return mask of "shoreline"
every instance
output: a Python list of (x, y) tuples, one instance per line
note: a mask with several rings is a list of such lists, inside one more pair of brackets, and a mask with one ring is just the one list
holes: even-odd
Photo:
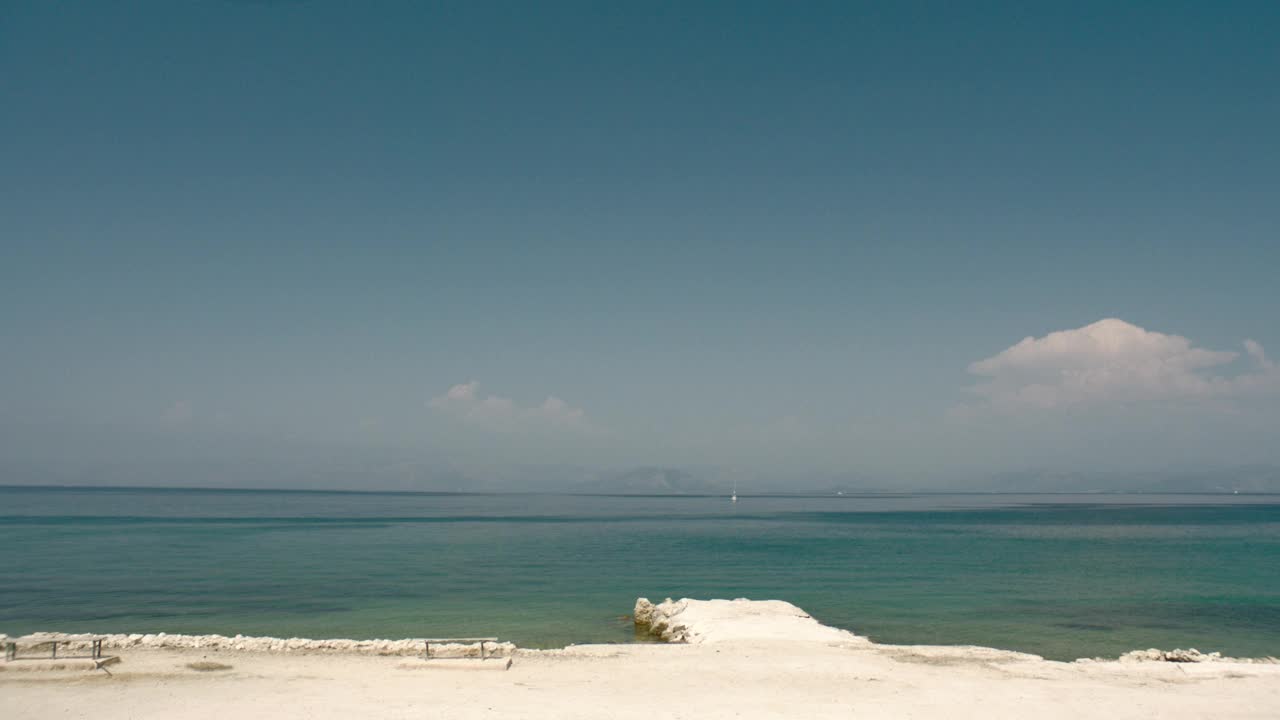
[(137, 636), (119, 650), (120, 660), (98, 670), (0, 671), (0, 695), (6, 715), (14, 717), (82, 717), (97, 720), (271, 718), (489, 718), (496, 714), (533, 720), (695, 718), (949, 718), (976, 720), (1026, 717), (1030, 708), (1047, 720), (1094, 718), (1272, 718), (1280, 716), (1280, 663), (1219, 658), (1209, 662), (1150, 662), (1143, 659), (1061, 662), (1017, 652), (966, 646), (880, 645), (849, 632), (825, 626), (794, 605), (780, 601), (684, 600), (636, 605), (651, 628), (681, 642), (575, 645), (555, 650), (510, 650), (502, 660), (414, 660), (401, 653), (420, 647), (416, 640), (366, 641), (260, 639), (171, 635)]
[[(639, 597), (632, 615), (638, 629), (645, 629), (662, 644), (683, 645), (746, 639), (829, 644), (876, 649), (947, 651), (985, 657), (1003, 657), (1050, 663), (1163, 662), (1186, 663), (1219, 662), (1280, 665), (1275, 656), (1228, 657), (1214, 651), (1202, 652), (1194, 648), (1180, 649), (1135, 648), (1116, 657), (1080, 657), (1073, 660), (1051, 660), (1037, 654), (979, 645), (939, 645), (878, 643), (847, 630), (824, 625), (800, 608), (782, 600), (717, 599), (703, 600), (669, 598), (656, 604)], [(40, 631), (20, 636), (0, 635), (0, 646), (7, 639), (22, 644), (55, 641), (72, 650), (88, 648), (88, 638), (101, 638), (103, 650), (195, 650), (227, 652), (354, 655), (410, 657), (422, 654), (425, 638), (375, 638), (371, 639), (282, 637), (242, 635), (159, 633), (65, 633), (54, 631)], [(499, 655), (562, 654), (575, 648), (590, 647), (631, 648), (655, 643), (573, 643), (557, 648), (523, 648), (500, 638), (486, 647)], [(479, 646), (470, 643), (432, 643), (433, 652), (459, 657), (479, 657)]]

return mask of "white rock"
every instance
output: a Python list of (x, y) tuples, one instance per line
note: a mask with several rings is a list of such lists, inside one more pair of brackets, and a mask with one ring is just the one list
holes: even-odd
[(1152, 648), (1145, 650), (1134, 650), (1119, 656), (1119, 662), (1168, 662), (1191, 663), (1229, 661), (1234, 659), (1222, 657), (1221, 652), (1203, 653), (1194, 648), (1184, 650), (1179, 648), (1167, 651)]
[(636, 623), (668, 642), (695, 644), (739, 640), (779, 640), (841, 644), (870, 644), (868, 640), (847, 631), (823, 625), (793, 604), (777, 600), (754, 601), (746, 599), (726, 600), (668, 600), (656, 605), (644, 598), (638, 598), (633, 614)]
[[(68, 642), (68, 649), (88, 648), (88, 638), (102, 638), (103, 649), (144, 648), (161, 648), (219, 650), (234, 650), (256, 652), (344, 653), (374, 655), (421, 655), (424, 650), (423, 639), (375, 640), (323, 639), (258, 637), (239, 635), (228, 637), (220, 635), (120, 634), (83, 634)], [(443, 655), (480, 656), (479, 645), (453, 644), (439, 646), (432, 644), (433, 655), (438, 651)], [(511, 655), (517, 648), (510, 642), (486, 643), (487, 654)], [(49, 633), (37, 633), (23, 637), (30, 639)]]

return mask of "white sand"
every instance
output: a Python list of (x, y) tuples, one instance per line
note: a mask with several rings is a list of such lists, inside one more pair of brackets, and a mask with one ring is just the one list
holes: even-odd
[[(523, 718), (757, 718), (775, 717), (1082, 718), (1280, 718), (1280, 664), (1233, 662), (1181, 663), (1149, 662), (1058, 663), (1023, 654), (988, 649), (876, 645), (846, 632), (820, 626), (791, 605), (719, 600), (667, 609), (689, 635), (690, 644), (577, 646), (558, 651), (518, 651), (510, 670), (491, 672), (405, 667), (405, 657), (335, 653), (133, 647), (119, 652), (124, 658), (106, 673), (0, 672), (0, 714), (7, 718), (330, 718), (460, 718), (501, 716)], [(197, 672), (185, 666), (202, 659), (232, 666), (226, 671)]]

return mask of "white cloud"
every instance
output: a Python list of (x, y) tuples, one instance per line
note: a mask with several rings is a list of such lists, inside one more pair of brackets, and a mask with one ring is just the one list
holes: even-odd
[(1240, 356), (1238, 352), (1209, 350), (1197, 347), (1185, 337), (1150, 331), (1118, 319), (1105, 319), (1081, 328), (1054, 332), (1040, 338), (1028, 337), (994, 356), (970, 364), (968, 371), (985, 379), (971, 389), (982, 399), (977, 406), (1002, 411), (1010, 411), (1161, 402), (1197, 402), (1226, 399), (1263, 391), (1280, 390), (1280, 373), (1257, 342), (1249, 340), (1243, 342), (1253, 368), (1235, 374), (1222, 372)]
[(1248, 354), (1262, 370), (1267, 371), (1275, 370), (1276, 366), (1274, 362), (1268, 359), (1262, 346), (1252, 339), (1246, 339), (1243, 344)]
[(548, 396), (539, 406), (521, 407), (511, 399), (494, 395), (480, 395), (478, 382), (472, 381), (453, 386), (443, 395), (431, 399), (427, 404), (432, 408), (456, 418), (468, 425), (482, 429), (497, 431), (515, 431), (534, 428), (557, 428), (581, 431), (588, 431), (592, 429), (587, 421), (584, 410), (572, 406), (556, 396)]

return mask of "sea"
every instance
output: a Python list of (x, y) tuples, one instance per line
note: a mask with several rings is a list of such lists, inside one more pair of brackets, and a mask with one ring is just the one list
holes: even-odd
[(322, 638), (384, 638), (495, 635), (528, 648), (643, 641), (629, 617), (637, 597), (784, 599), (826, 622), (883, 643), (977, 645), (1036, 653), (1052, 659), (1116, 656), (1131, 649), (1189, 647), (1237, 656), (1280, 656), (1280, 495), (1068, 495), (928, 494), (759, 497), (689, 497), (0, 487), (0, 632), (16, 635), (34, 631), (240, 634)]

